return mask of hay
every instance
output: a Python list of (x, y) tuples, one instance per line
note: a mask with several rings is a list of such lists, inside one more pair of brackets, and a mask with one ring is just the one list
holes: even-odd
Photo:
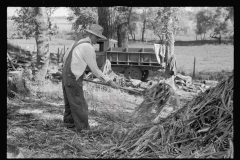
[(170, 99), (174, 94), (173, 88), (168, 84), (166, 83), (158, 83), (150, 88), (145, 90), (143, 94), (144, 94), (144, 100), (140, 105), (135, 111), (133, 114), (134, 117), (138, 122), (151, 121), (157, 117), (160, 113), (164, 107)]
[(134, 127), (128, 131), (127, 135), (118, 145), (103, 152), (100, 157), (105, 158), (161, 158), (233, 158), (233, 117), (232, 113), (233, 107), (232, 101), (233, 95), (233, 74), (232, 76), (218, 84), (215, 88), (210, 89), (196, 97), (181, 109), (156, 124), (150, 123)]

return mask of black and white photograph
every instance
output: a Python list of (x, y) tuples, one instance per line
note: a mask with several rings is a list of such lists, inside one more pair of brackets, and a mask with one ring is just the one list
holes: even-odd
[(234, 158), (233, 127), (234, 55), (234, 6), (164, 6), (160, 5), (150, 6), (117, 6), (50, 7), (26, 7), (20, 6), (6, 6), (7, 18), (7, 96), (7, 158), (92, 158), (96, 159), (149, 158), (159, 159), (172, 158)]

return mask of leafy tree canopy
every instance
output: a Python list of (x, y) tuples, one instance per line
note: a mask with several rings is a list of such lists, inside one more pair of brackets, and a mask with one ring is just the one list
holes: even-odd
[[(36, 21), (35, 20), (35, 8), (37, 7), (22, 7), (14, 12), (16, 12), (16, 15), (12, 17), (13, 22), (14, 20), (14, 25), (15, 25), (18, 32), (17, 34), (24, 38), (28, 39), (31, 38), (35, 36)], [(48, 25), (49, 33), (51, 33), (52, 27), (52, 23), (50, 19), (50, 17), (57, 8), (58, 7), (46, 7), (46, 9), (48, 16)]]
[(232, 35), (233, 33), (233, 25), (234, 21), (233, 14), (233, 7), (209, 7), (199, 11), (196, 15), (196, 31), (195, 29), (196, 34), (206, 34), (207, 32), (211, 32), (211, 37), (214, 38), (219, 38), (223, 35)]
[(69, 7), (70, 13), (68, 17), (67, 18), (71, 23), (72, 21), (72, 30), (77, 31), (82, 31), (82, 30), (87, 28), (92, 24), (97, 22), (98, 18), (97, 11), (97, 7)]

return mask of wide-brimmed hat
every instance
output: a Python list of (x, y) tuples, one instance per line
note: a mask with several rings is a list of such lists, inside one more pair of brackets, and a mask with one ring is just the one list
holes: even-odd
[(103, 29), (100, 25), (96, 24), (92, 24), (90, 28), (85, 30), (86, 31), (95, 35), (100, 38), (104, 39), (108, 39), (106, 37), (102, 35)]

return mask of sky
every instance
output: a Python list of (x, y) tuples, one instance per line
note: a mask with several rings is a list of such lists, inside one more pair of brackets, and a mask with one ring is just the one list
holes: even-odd
[[(65, 7), (61, 7), (59, 8), (54, 12), (52, 16), (56, 17), (57, 16), (68, 16), (68, 13), (66, 8)], [(15, 11), (17, 11), (15, 10), (21, 8), (19, 7), (7, 7), (7, 16), (13, 16)]]
[[(68, 16), (68, 13), (66, 8), (65, 7), (61, 7), (57, 9), (52, 16), (54, 17), (59, 16)], [(16, 9), (18, 9), (21, 7), (7, 7), (7, 16), (13, 16)], [(192, 7), (185, 7), (186, 10), (192, 10)]]

